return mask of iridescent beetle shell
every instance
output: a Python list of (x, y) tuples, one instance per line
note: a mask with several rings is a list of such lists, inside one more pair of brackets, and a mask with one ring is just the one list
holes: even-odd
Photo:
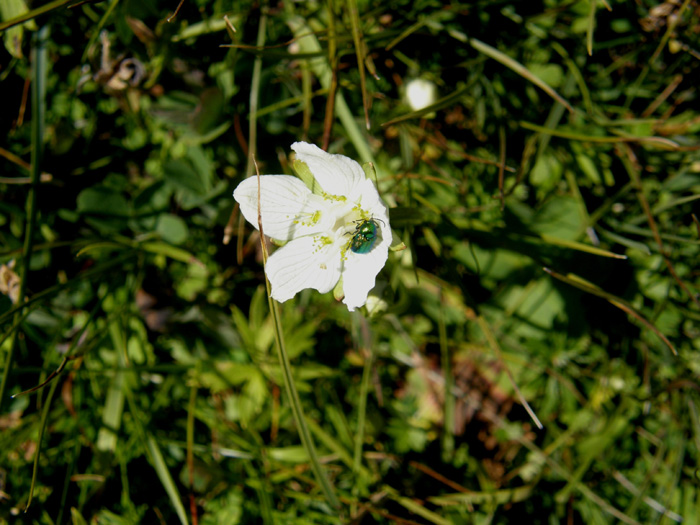
[(358, 221), (358, 224), (355, 230), (350, 245), (351, 252), (361, 254), (369, 253), (377, 240), (377, 220), (373, 219), (365, 219), (367, 220)]

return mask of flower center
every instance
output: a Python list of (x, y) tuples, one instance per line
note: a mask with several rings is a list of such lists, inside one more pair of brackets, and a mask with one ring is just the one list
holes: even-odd
[(296, 215), (295, 219), (291, 222), (307, 227), (311, 227), (315, 225), (319, 222), (322, 213), (321, 210), (317, 210), (312, 213), (306, 212), (302, 212)]
[(348, 213), (342, 218), (344, 222), (343, 226), (345, 234), (352, 234), (356, 229), (358, 224), (369, 219), (369, 214), (360, 208), (356, 206)]

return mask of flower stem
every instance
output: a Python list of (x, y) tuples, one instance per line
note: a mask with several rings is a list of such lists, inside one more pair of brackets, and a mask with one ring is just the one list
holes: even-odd
[(320, 485), (329, 504), (335, 509), (339, 509), (340, 504), (329, 481), (321, 468), (313, 440), (309, 431), (294, 382), (292, 371), (284, 341), (278, 305), (270, 296), (270, 285), (266, 278), (270, 308), (274, 323), (278, 356), (284, 375), (285, 385), (302, 444), (308, 455), (312, 469)]
[[(329, 481), (321, 468), (313, 440), (309, 431), (294, 382), (290, 361), (285, 347), (283, 330), (280, 319), (278, 304), (271, 297), (271, 285), (266, 275), (265, 279), (269, 306), (275, 329), (275, 336), (278, 356), (283, 373), (285, 386), (292, 409), (293, 414), (303, 446), (309, 458), (313, 472), (324, 493), (326, 499), (333, 509), (337, 511), (340, 509), (340, 504)], [(258, 225), (264, 264), (267, 264), (268, 255), (260, 209), (260, 175), (254, 158), (251, 159), (256, 171), (258, 180)]]
[(369, 329), (367, 325), (367, 321), (360, 313), (356, 312), (356, 318), (359, 319), (359, 332), (360, 332), (358, 349), (362, 355), (366, 352), (358, 404), (358, 418), (355, 438), (353, 464), (353, 471), (358, 474), (361, 467), (364, 438), (366, 415), (367, 399), (369, 392), (370, 378), (374, 362), (374, 354), (371, 348), (369, 333)]
[[(293, 414), (303, 446), (310, 460), (312, 469), (326, 499), (331, 506), (336, 511), (340, 508), (340, 504), (329, 481), (322, 470), (310, 432), (308, 428), (295, 385), (288, 355), (285, 346), (278, 305), (271, 297), (271, 285), (266, 276), (266, 284), (269, 305), (275, 328), (276, 345), (278, 350), (278, 356), (283, 373), (285, 386), (291, 405)], [(256, 123), (255, 114), (257, 110), (260, 85), (261, 58), (259, 55), (255, 60), (251, 89), (250, 106), (249, 151), (247, 171), (247, 176), (251, 175), (254, 167), (258, 177), (258, 183), (260, 177), (255, 160), (256, 146)], [(264, 262), (267, 263), (268, 256), (262, 223), (259, 200), (258, 201), (258, 222)], [(265, 29), (267, 17), (263, 8), (263, 15), (260, 19), (257, 42), (258, 47), (264, 46), (265, 38)], [(258, 200), (260, 197), (260, 186), (258, 185)]]

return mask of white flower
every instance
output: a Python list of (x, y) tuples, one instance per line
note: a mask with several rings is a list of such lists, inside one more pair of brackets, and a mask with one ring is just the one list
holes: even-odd
[(427, 79), (418, 78), (409, 81), (406, 85), (405, 92), (406, 99), (412, 110), (417, 111), (429, 106), (433, 104), (437, 97), (437, 89), (435, 84)]
[[(344, 156), (326, 153), (315, 145), (297, 141), (291, 146), (299, 160), (306, 164), (322, 191), (320, 195), (314, 193), (298, 178), (285, 175), (264, 175), (259, 177), (260, 195), (258, 200), (258, 178), (253, 176), (240, 183), (233, 195), (247, 221), (258, 229), (258, 210), (261, 217), (264, 234), (287, 243), (270, 256), (266, 264), (266, 272), (271, 285), (271, 296), (280, 303), (290, 299), (303, 289), (312, 288), (322, 293), (330, 292), (342, 277), (343, 282), (344, 302), (350, 311), (364, 305), (378, 273), (386, 262), (392, 237), (387, 210), (371, 180), (367, 179), (363, 170), (358, 163)], [(370, 239), (372, 230), (376, 230), (376, 238)], [(368, 235), (363, 237), (361, 230)]]

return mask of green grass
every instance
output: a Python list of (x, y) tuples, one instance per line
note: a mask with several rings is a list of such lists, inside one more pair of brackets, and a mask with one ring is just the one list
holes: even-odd
[[(696, 523), (700, 518), (700, 381), (700, 145), (698, 11), (693, 2), (384, 2), (348, 1), (263, 3), (186, 0), (175, 15), (176, 1), (50, 2), (8, 1), (0, 11), (0, 91), (3, 101), (0, 153), (0, 523), (498, 523)], [(292, 173), (290, 145), (300, 139), (373, 165), (393, 229), (407, 249), (392, 253), (379, 278), (379, 296), (360, 312), (351, 313), (331, 295), (306, 290), (270, 314), (259, 236), (240, 216), (231, 191), (258, 166), (261, 174)], [(405, 84), (418, 77), (434, 83), (438, 96), (428, 108), (412, 109), (405, 97)], [(281, 334), (291, 371), (279, 357), (275, 333)]]

